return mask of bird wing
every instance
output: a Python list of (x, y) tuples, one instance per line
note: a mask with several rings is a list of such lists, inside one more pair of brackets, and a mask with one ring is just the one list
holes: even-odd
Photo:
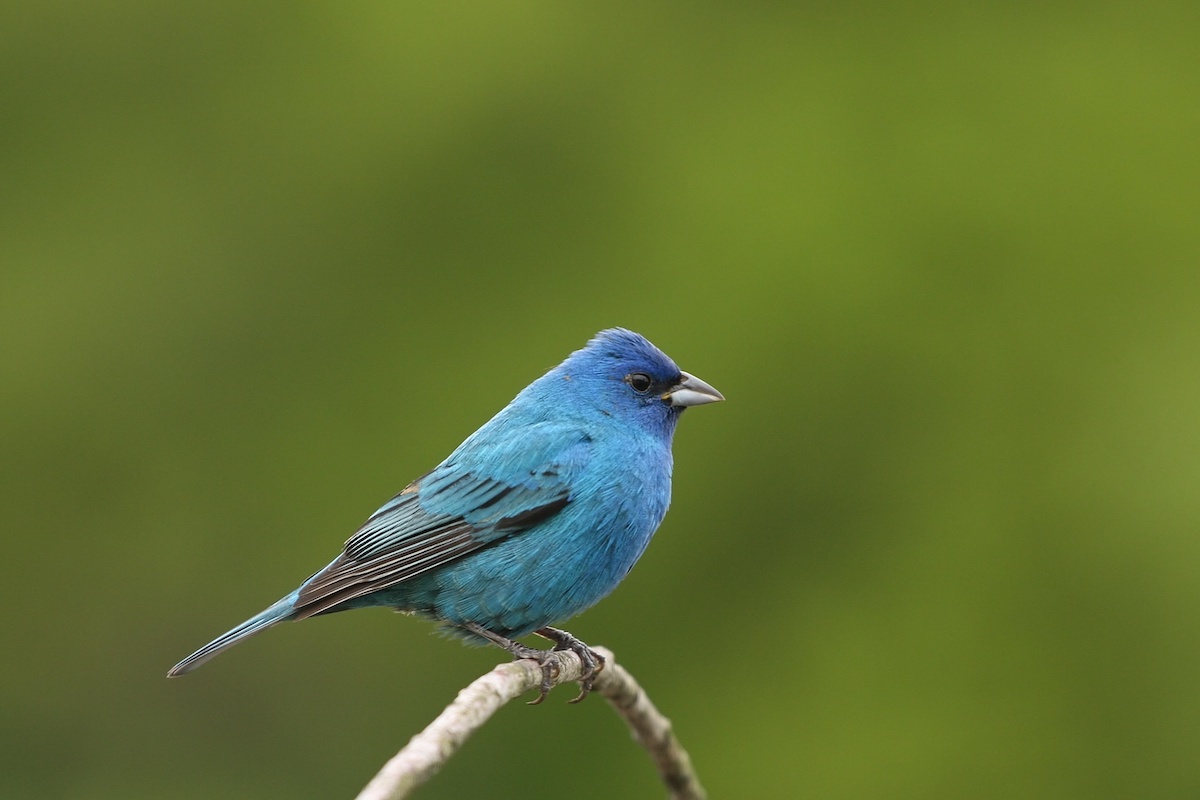
[(446, 462), (405, 488), (373, 514), (346, 543), (342, 554), (301, 586), (296, 603), (296, 618), (300, 619), (327, 611), (345, 602), (397, 584), (531, 528), (560, 512), (570, 502), (572, 480), (590, 455), (590, 437), (577, 429), (545, 423), (524, 428), (519, 435), (494, 444), (480, 443), (456, 451)]

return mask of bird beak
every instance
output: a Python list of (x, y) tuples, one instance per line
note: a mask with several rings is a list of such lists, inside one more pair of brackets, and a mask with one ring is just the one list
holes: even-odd
[(725, 400), (724, 396), (717, 390), (702, 380), (685, 372), (681, 372), (681, 380), (674, 386), (662, 395), (662, 399), (669, 402), (676, 407), (689, 407)]

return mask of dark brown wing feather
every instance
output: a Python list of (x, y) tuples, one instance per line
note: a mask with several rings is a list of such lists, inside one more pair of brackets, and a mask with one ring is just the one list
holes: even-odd
[(417, 485), (410, 486), (382, 507), (347, 542), (341, 555), (302, 586), (295, 604), (294, 619), (302, 619), (335, 609), (340, 604), (398, 584), (525, 530), (557, 513), (569, 503), (566, 489), (550, 492), (521, 491), (492, 479), (473, 480), (466, 475), (467, 487), (459, 481), (445, 485), (466, 490), (466, 515), (430, 512), (419, 503)]

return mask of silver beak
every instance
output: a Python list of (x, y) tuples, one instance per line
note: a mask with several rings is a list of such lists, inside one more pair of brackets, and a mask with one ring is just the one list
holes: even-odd
[(682, 372), (680, 381), (665, 393), (662, 397), (676, 407), (687, 407), (722, 401), (726, 399), (719, 391), (702, 380), (686, 372)]

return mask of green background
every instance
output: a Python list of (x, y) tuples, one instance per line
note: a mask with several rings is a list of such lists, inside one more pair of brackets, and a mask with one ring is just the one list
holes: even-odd
[[(275, 628), (180, 681), (163, 678), (176, 659), (281, 596), (327, 560), (370, 512), (601, 327), (636, 328), (729, 398), (688, 414), (677, 435), (674, 507), (644, 559), (616, 594), (566, 627), (615, 651), (674, 722), (713, 798), (1182, 798), (1200, 795), (1200, 6), (1194, 2), (949, 4), (159, 3), (10, 3), (0, 33), (0, 634), (0, 796), (7, 798), (350, 798), (461, 687), (502, 657), (431, 635), (430, 625), (374, 610)], [(651, 764), (601, 700), (568, 707), (569, 687), (539, 708), (505, 707), (420, 797), (661, 797)]]

